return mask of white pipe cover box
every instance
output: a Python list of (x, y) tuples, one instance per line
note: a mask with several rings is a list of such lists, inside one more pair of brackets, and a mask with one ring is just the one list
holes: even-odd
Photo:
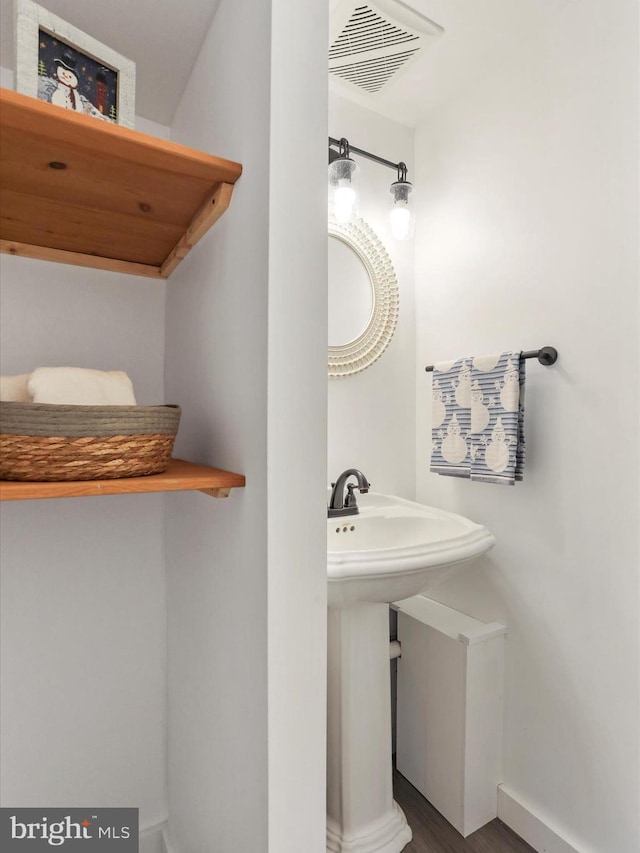
[(397, 770), (465, 837), (497, 817), (497, 793), (501, 778), (502, 716), (505, 626), (497, 623), (484, 623), (421, 595), (395, 603), (398, 614), (398, 639), (401, 645), (397, 674)]

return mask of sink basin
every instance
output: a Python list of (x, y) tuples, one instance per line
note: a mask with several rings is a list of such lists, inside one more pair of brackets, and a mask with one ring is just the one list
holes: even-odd
[(339, 607), (358, 602), (388, 603), (410, 597), (439, 583), (458, 564), (483, 554), (495, 544), (495, 538), (486, 528), (459, 515), (396, 497), (369, 492), (358, 497), (359, 515), (327, 519), (328, 606)]

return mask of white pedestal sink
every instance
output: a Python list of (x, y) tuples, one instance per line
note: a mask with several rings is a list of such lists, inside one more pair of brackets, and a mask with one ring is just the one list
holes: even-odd
[(393, 801), (392, 778), (388, 603), (410, 597), (433, 586), (460, 563), (485, 553), (496, 541), (487, 529), (461, 516), (391, 496), (371, 493), (359, 497), (360, 514), (328, 519), (328, 674), (327, 851), (334, 853), (399, 853), (413, 837), (401, 808)]

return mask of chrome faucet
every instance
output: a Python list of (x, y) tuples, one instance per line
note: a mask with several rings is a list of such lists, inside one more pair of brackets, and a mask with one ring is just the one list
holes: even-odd
[[(328, 518), (344, 516), (354, 515), (359, 513), (354, 489), (358, 489), (361, 493), (367, 493), (370, 487), (370, 484), (362, 472), (356, 469), (347, 469), (339, 475), (335, 483), (332, 483), (332, 491), (328, 508)], [(346, 482), (352, 476), (357, 479), (357, 484)], [(344, 495), (346, 484), (347, 496)]]

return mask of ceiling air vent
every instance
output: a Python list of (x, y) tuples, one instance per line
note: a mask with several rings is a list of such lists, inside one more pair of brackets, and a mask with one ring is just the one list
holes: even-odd
[(419, 54), (427, 39), (443, 32), (442, 28), (399, 0), (379, 0), (375, 3), (352, 0), (343, 0), (331, 14), (331, 42), (329, 52), (329, 71), (331, 75), (370, 94), (377, 94), (400, 69), (404, 67)]

